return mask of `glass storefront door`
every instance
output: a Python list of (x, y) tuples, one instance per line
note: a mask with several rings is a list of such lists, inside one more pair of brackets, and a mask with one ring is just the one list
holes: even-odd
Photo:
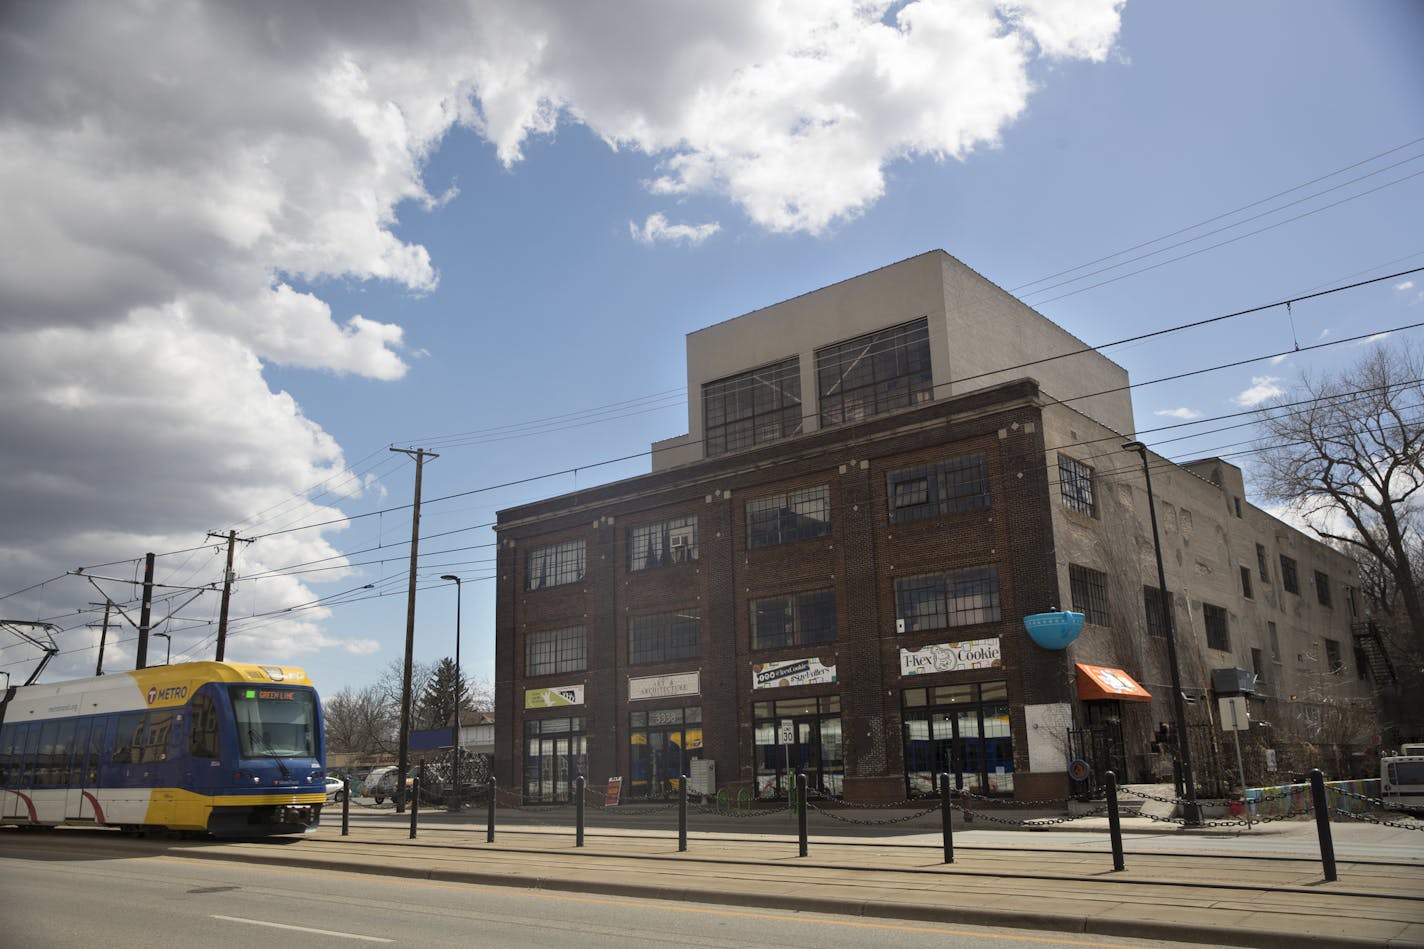
[(631, 799), (664, 800), (676, 798), (679, 791), (681, 776), (691, 774), (691, 760), (702, 757), (701, 707), (631, 711), (628, 779), (624, 785), (624, 793)]
[(843, 790), (844, 766), (839, 696), (754, 703), (754, 718), (757, 796), (763, 799), (787, 799), (797, 773), (803, 771), (808, 775), (808, 788), (825, 795), (839, 797)]
[(524, 783), (523, 794), (525, 803), (568, 803), (573, 801), (575, 779), (586, 770), (586, 737), (582, 732), (583, 718), (560, 718), (525, 721)]
[(1006, 682), (990, 682), (903, 690), (902, 711), (907, 794), (912, 797), (936, 794), (938, 774), (948, 772), (954, 788), (988, 795), (1013, 794), (1013, 752), (1008, 709)]

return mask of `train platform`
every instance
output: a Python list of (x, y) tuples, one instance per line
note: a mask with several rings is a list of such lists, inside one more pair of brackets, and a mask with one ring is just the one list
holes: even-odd
[(939, 816), (910, 811), (876, 814), (874, 824), (841, 824), (808, 814), (807, 855), (801, 856), (795, 815), (772, 814), (756, 819), (698, 812), (689, 815), (686, 851), (679, 849), (675, 814), (647, 808), (588, 812), (581, 847), (569, 813), (525, 808), (498, 811), (493, 842), (488, 840), (484, 812), (423, 810), (412, 839), (408, 816), (387, 809), (353, 808), (346, 837), (337, 811), (313, 834), (299, 840), (238, 842), (154, 841), (186, 855), (495, 886), (517, 886), (611, 897), (674, 899), (768, 910), (834, 913), (938, 923), (1011, 927), (1102, 937), (1156, 939), (1229, 946), (1424, 946), (1424, 833), (1409, 824), (1332, 823), (1336, 879), (1328, 882), (1313, 843), (1317, 829), (1309, 820), (1189, 828), (1137, 816), (1123, 819), (1124, 869), (1115, 870), (1105, 818), (1090, 817), (1007, 833), (966, 824), (955, 814), (952, 862), (946, 864)]

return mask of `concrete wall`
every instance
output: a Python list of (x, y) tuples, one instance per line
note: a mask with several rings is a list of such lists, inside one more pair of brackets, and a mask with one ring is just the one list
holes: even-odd
[(704, 384), (799, 355), (805, 433), (817, 429), (819, 418), (814, 352), (824, 346), (924, 317), (928, 321), (935, 399), (943, 399), (1030, 375), (1051, 399), (1076, 399), (1075, 407), (1123, 433), (1132, 431), (1132, 414), (1125, 370), (1092, 351), (1062, 359), (1049, 358), (1086, 349), (1085, 344), (940, 249), (935, 250), (688, 334), (687, 341), (688, 434), (654, 444), (653, 470), (659, 470), (701, 459), (703, 431), (701, 392)]
[[(1369, 700), (1370, 683), (1357, 677), (1346, 586), (1360, 586), (1353, 561), (1246, 501), (1240, 468), (1220, 459), (1207, 459), (1183, 467), (1148, 452), (1167, 585), (1175, 597), (1175, 625), (1183, 689), (1208, 693), (1212, 668), (1253, 668), (1251, 648), (1260, 649), (1267, 662), (1259, 699), (1252, 701), (1252, 718), (1281, 715), (1303, 718), (1308, 707)], [(1163, 638), (1148, 634), (1141, 587), (1159, 585), (1140, 455), (1121, 450), (1123, 440), (1094, 421), (1062, 407), (1045, 410), (1045, 464), (1051, 480), (1056, 557), (1063, 608), (1070, 608), (1069, 564), (1080, 564), (1108, 574), (1112, 626), (1088, 626), (1070, 650), (1070, 661), (1118, 666), (1133, 675), (1154, 697), (1154, 703), (1137, 711), (1147, 724), (1171, 719), (1169, 676)], [(1060, 451), (1094, 467), (1099, 516), (1090, 519), (1062, 506), (1057, 457)], [(1227, 610), (1229, 650), (1215, 650), (1207, 645), (1202, 606), (1206, 602)], [(1279, 555), (1293, 556), (1298, 566), (1299, 594), (1283, 592)], [(1326, 665), (1325, 639), (1339, 642), (1344, 670), (1333, 674)], [(1319, 603), (1313, 574), (1318, 570), (1329, 576), (1331, 606)], [(1259, 579), (1256, 544), (1266, 547), (1269, 581)], [(1210, 703), (1201, 703), (1187, 715), (1194, 722), (1216, 713)], [(1271, 660), (1269, 623), (1275, 623), (1281, 661)], [(1251, 596), (1245, 596), (1241, 576), (1243, 566), (1251, 573)]]

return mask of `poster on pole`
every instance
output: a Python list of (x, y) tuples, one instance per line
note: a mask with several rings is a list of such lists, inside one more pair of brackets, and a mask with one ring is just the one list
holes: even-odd
[(622, 777), (617, 776), (608, 778), (605, 793), (605, 807), (617, 806), (620, 802), (621, 795)]

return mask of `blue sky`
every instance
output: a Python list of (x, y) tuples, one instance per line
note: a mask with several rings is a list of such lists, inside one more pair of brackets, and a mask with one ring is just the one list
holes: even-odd
[[(437, 576), (465, 576), (463, 658), (474, 677), (493, 673), (492, 523), (499, 508), (646, 471), (649, 443), (686, 432), (683, 337), (690, 331), (934, 248), (943, 248), (1092, 345), (1424, 265), (1424, 67), (1417, 52), (1424, 7), (1412, 2), (1115, 3), (1110, 0), (882, 4), (624, 4), (613, 17), (570, 2), (450, 1), (398, 19), (378, 7), (189, 4), (160, 19), (136, 2), (9, 4), (0, 25), (0, 248), (0, 331), (10, 358), (1, 372), (0, 617), (50, 620), (62, 629), (48, 679), (93, 673), (101, 596), (132, 604), (137, 559), (152, 549), (178, 614), (167, 622), (175, 659), (211, 657), (218, 597), (197, 590), (220, 579), (221, 552), (205, 533), (233, 528), (257, 541), (240, 547), (229, 659), (300, 663), (327, 693), (371, 682), (403, 649), (412, 464), (389, 446), (438, 450), (427, 468), (415, 655), (430, 662), (453, 652), (455, 595)], [(1417, 275), (1107, 352), (1136, 382), (1424, 321), (1424, 275)], [(1140, 388), (1133, 394), (1143, 439), (1177, 460), (1245, 449), (1250, 431), (1153, 433), (1164, 424), (1237, 412), (1299, 377), (1352, 363), (1361, 348), (1343, 345)], [(1251, 205), (1125, 257), (1181, 246), (1053, 289), (1050, 276)], [(0, 668), (23, 679), (35, 663), (32, 646), (0, 644)], [(132, 667), (133, 629), (108, 646), (107, 670)]]

